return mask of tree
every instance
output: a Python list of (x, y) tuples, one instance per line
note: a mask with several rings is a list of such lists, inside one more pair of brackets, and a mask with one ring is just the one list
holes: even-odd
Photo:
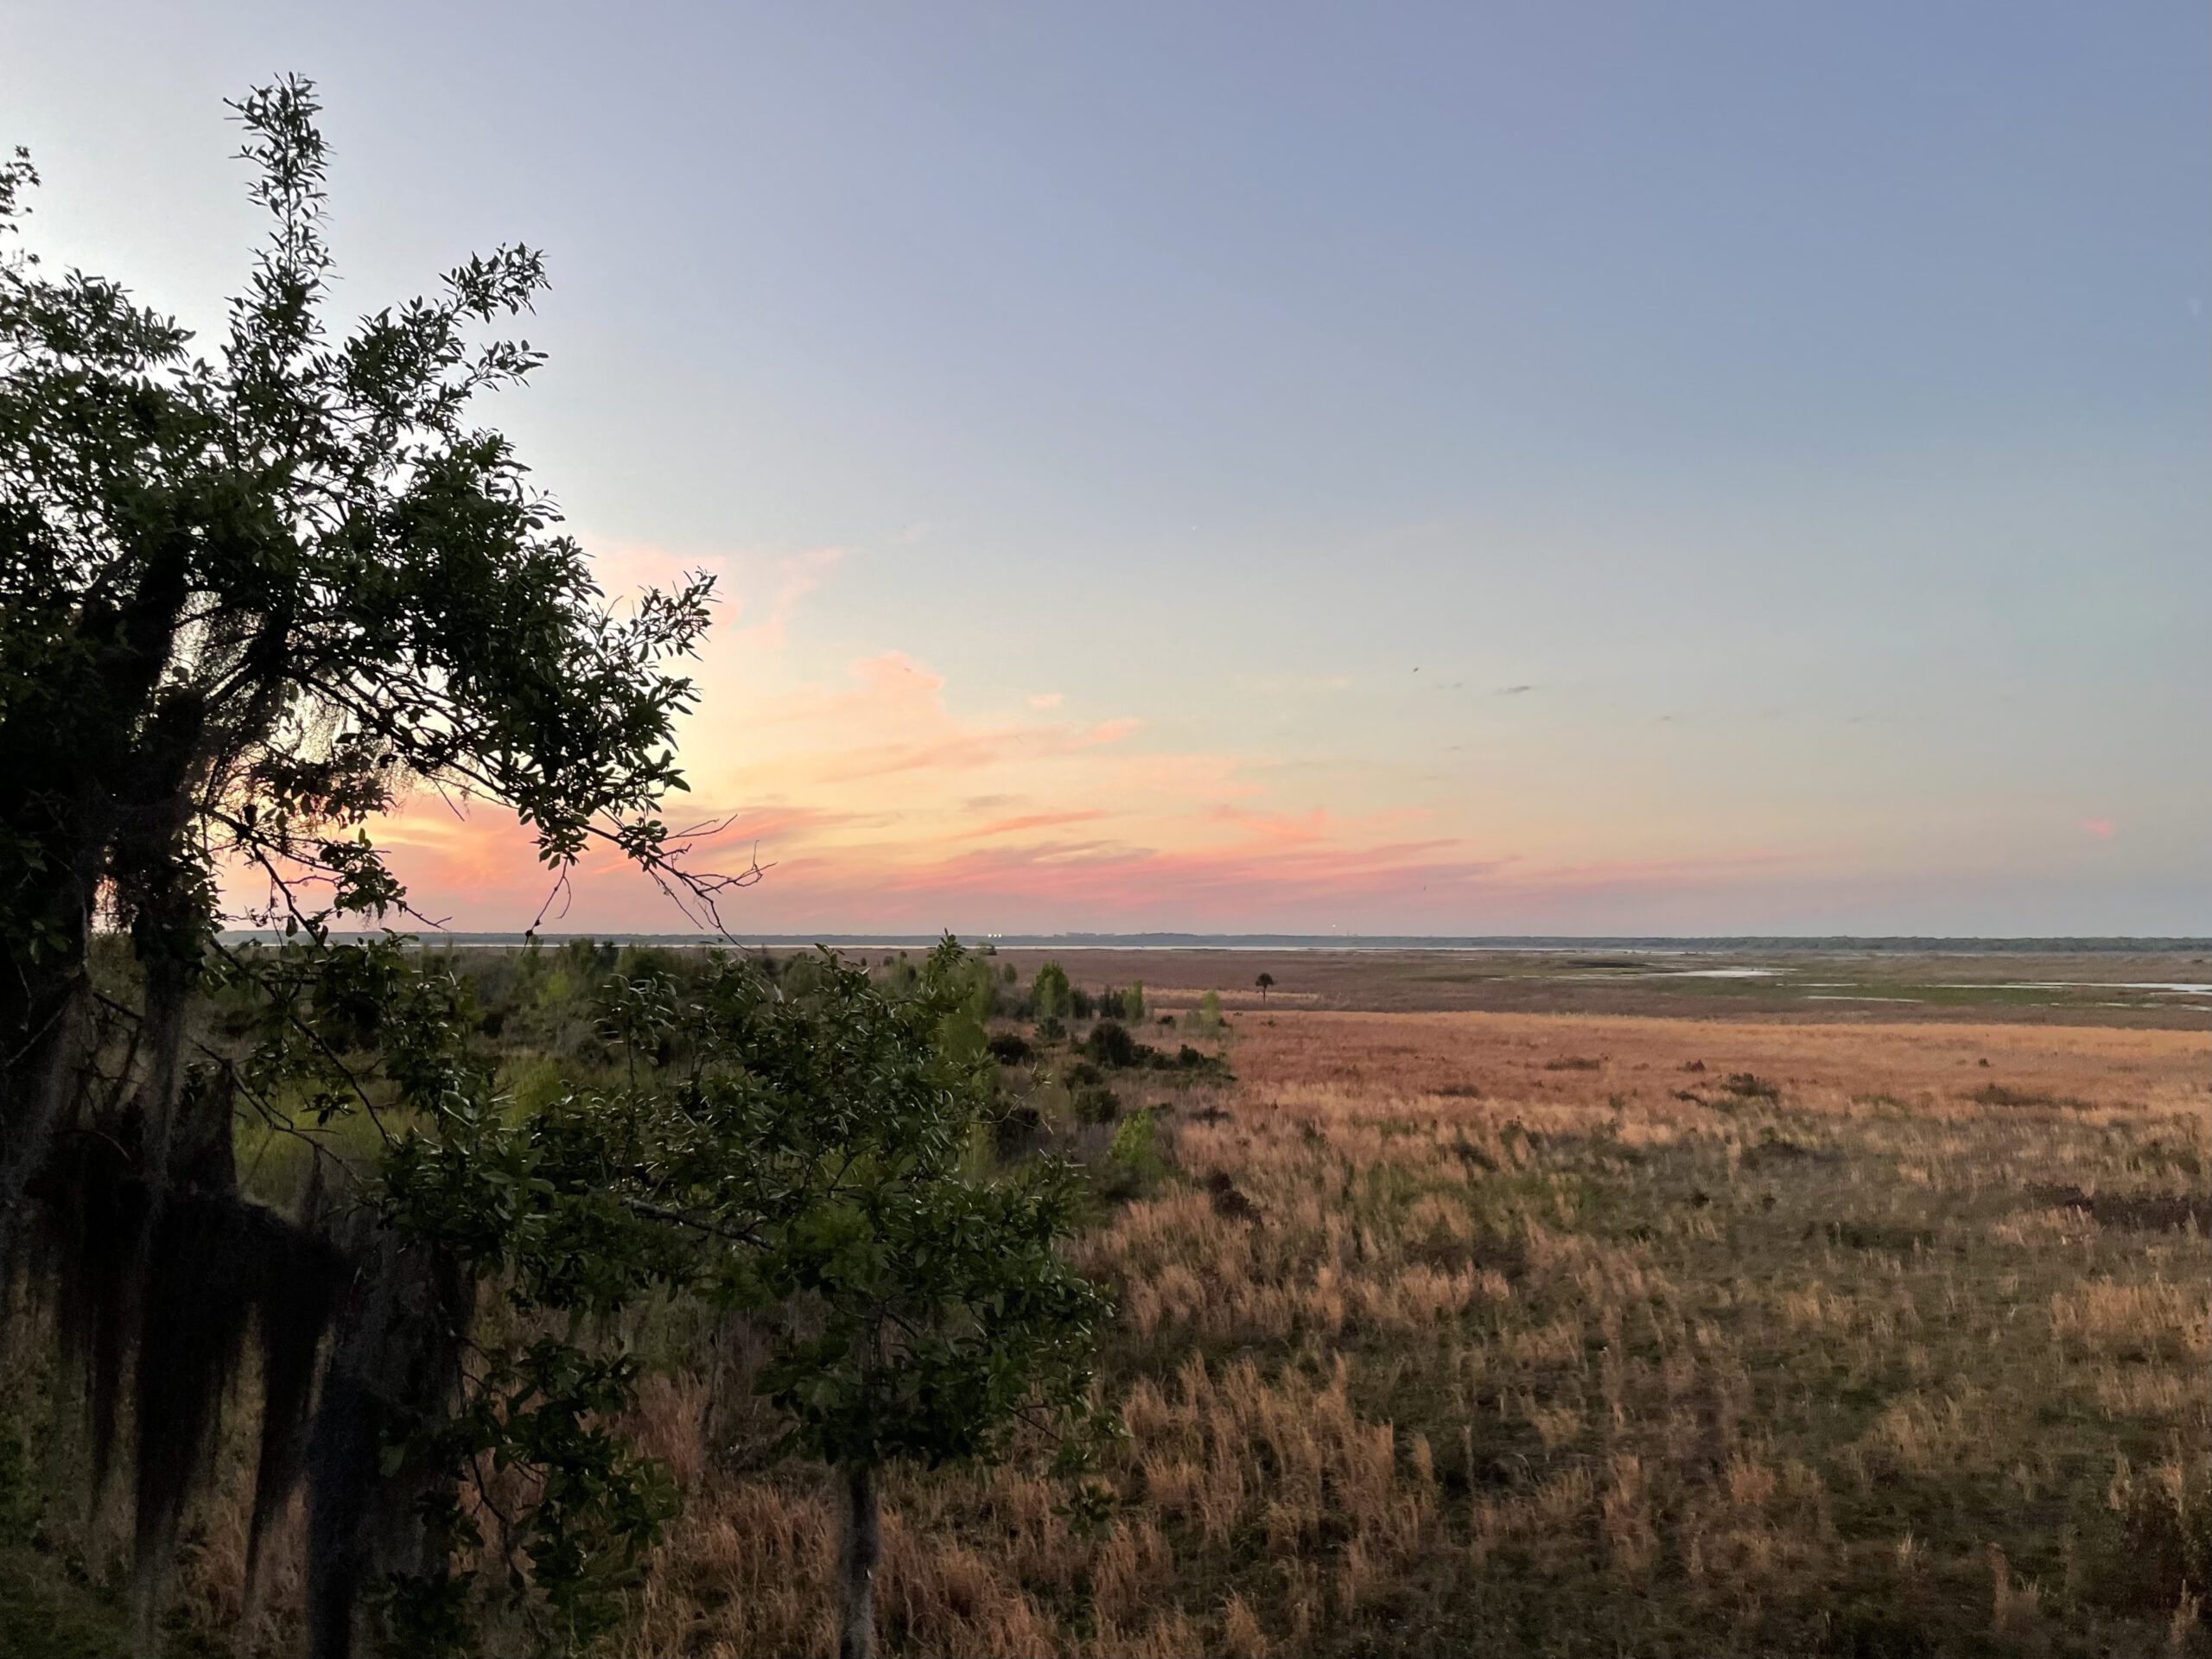
[(1068, 1017), (1072, 1009), (1072, 993), (1069, 978), (1057, 962), (1047, 962), (1040, 967), (1033, 979), (1030, 998), (1033, 1018), (1039, 1024)]
[[(213, 353), (105, 277), (50, 274), (15, 244), (37, 177), (22, 151), (0, 169), (0, 1273), (12, 1262), (37, 1177), (63, 1273), (111, 1266), (55, 1294), (132, 1334), (86, 1357), (106, 1377), (134, 1345), (145, 1389), (136, 1402), (141, 1580), (156, 1580), (246, 1325), (261, 1322), (269, 1385), (302, 1410), (325, 1319), (338, 1321), (327, 1394), (429, 1411), (452, 1395), (467, 1317), (450, 1254), (394, 1251), (385, 1234), (327, 1217), (278, 1218), (240, 1201), (229, 1157), (233, 1113), (275, 1110), (255, 1081), (303, 1077), (323, 1116), (417, 1106), (465, 1073), (456, 1047), (394, 1034), (438, 1025), (435, 995), (390, 952), (340, 944), (330, 924), (405, 913), (405, 897), (364, 829), (413, 785), (485, 798), (513, 810), (535, 834), (552, 897), (594, 840), (620, 850), (700, 918), (746, 880), (687, 873), (688, 836), (658, 816), (681, 779), (671, 736), (694, 690), (677, 669), (707, 624), (706, 576), (617, 611), (502, 435), (474, 422), (478, 394), (524, 379), (540, 359), (526, 342), (474, 335), (527, 308), (545, 281), (538, 254), (511, 246), (455, 266), (435, 296), (373, 313), (341, 338), (325, 324), (332, 263), (320, 229), (327, 155), (312, 86), (296, 79), (255, 90), (235, 106), (270, 231)], [(251, 1067), (201, 1044), (188, 1010), (212, 982), (264, 976), (270, 1045)], [(245, 868), (267, 883), (256, 919), (281, 921), (304, 948), (271, 956), (222, 945), (221, 876)], [(318, 1526), (358, 1533), (368, 1519), (330, 1511), (380, 1454), (325, 1424), (315, 1456), (371, 1460), (325, 1483)], [(265, 1421), (264, 1479), (282, 1488), (297, 1471), (294, 1428)], [(365, 1081), (346, 1061), (348, 1034), (415, 1069)], [(119, 935), (125, 963), (110, 973), (94, 957), (95, 928)], [(351, 1593), (351, 1567), (319, 1582), (340, 1603)]]
[(1143, 984), (1141, 981), (1133, 981), (1122, 995), (1122, 1017), (1132, 1024), (1141, 1021), (1146, 1014)]
[[(619, 849), (699, 921), (758, 873), (697, 874), (659, 804), (683, 785), (671, 743), (711, 594), (703, 575), (618, 613), (501, 436), (472, 423), (475, 395), (526, 376), (537, 354), (471, 332), (525, 308), (544, 280), (537, 254), (515, 247), (459, 266), (439, 296), (376, 314), (336, 340), (321, 322), (331, 264), (319, 233), (325, 151), (308, 85), (260, 88), (237, 106), (273, 231), (213, 359), (109, 281), (0, 259), (0, 1258), (35, 1212), (45, 1236), (32, 1262), (94, 1406), (95, 1462), (132, 1425), (142, 1647), (187, 1498), (208, 1471), (219, 1402), (243, 1355), (259, 1353), (264, 1408), (247, 1553), (250, 1586), (268, 1527), (305, 1482), (311, 1645), (333, 1659), (352, 1651), (365, 1599), (396, 1651), (474, 1651), (469, 1561), (498, 1576), (550, 1647), (594, 1642), (673, 1503), (666, 1481), (609, 1427), (635, 1395), (636, 1358), (599, 1334), (645, 1295), (695, 1295), (752, 1307), (779, 1332), (777, 1386), (797, 1438), (868, 1499), (887, 1461), (992, 1456), (1021, 1421), (1081, 1418), (1099, 1296), (1057, 1254), (1074, 1201), (1065, 1171), (972, 1173), (992, 985), (987, 964), (944, 950), (890, 988), (838, 964), (779, 971), (725, 961), (696, 987), (654, 958), (582, 944), (550, 970), (599, 988), (601, 1038), (626, 1058), (620, 1089), (505, 1097), (463, 986), (397, 933), (347, 938), (336, 926), (411, 915), (365, 827), (413, 785), (497, 801), (534, 830), (553, 901), (593, 842)], [(309, 1147), (306, 1198), (283, 1214), (245, 1196), (231, 1154), (238, 1118)], [(267, 883), (249, 918), (283, 925), (276, 947), (226, 944), (220, 877), (243, 868)], [(848, 1626), (866, 1651), (871, 1503), (855, 1503)], [(0, 236), (18, 229), (33, 172), (22, 156), (0, 170)], [(341, 1156), (325, 1131), (348, 1120), (372, 1132), (372, 1158)], [(466, 1480), (500, 1531), (493, 1550), (458, 1494)], [(527, 1501), (505, 1508), (486, 1469), (521, 1476)]]
[[(778, 1350), (762, 1384), (794, 1423), (792, 1443), (838, 1471), (846, 1529), (841, 1555), (840, 1659), (869, 1659), (874, 1651), (873, 1585), (880, 1553), (877, 1512), (883, 1466), (902, 1459), (927, 1466), (999, 1456), (1021, 1426), (1088, 1424), (1092, 1340), (1109, 1304), (1058, 1252), (1078, 1216), (1079, 1188), (1067, 1166), (1039, 1160), (999, 1178), (967, 1173), (966, 1166), (990, 1092), (987, 1062), (944, 1041), (946, 1022), (960, 1024), (969, 996), (967, 959), (949, 942), (931, 957), (911, 1001), (890, 1003), (862, 976), (826, 962), (807, 997), (769, 1005), (741, 978), (718, 991), (743, 1009), (721, 1018), (742, 1037), (742, 1077), (709, 1082), (702, 1091), (710, 1121), (728, 1122), (740, 1137), (734, 1154), (756, 1160), (739, 1184), (722, 1179), (692, 1197), (724, 1224), (745, 1227), (764, 1241), (758, 1255), (733, 1264), (727, 1293), (771, 1324)], [(1071, 1461), (1082, 1443), (1062, 1442)]]
[[(677, 1057), (618, 1090), (570, 1096), (531, 1124), (485, 1126), (504, 1153), (417, 1143), (395, 1186), (432, 1224), (490, 1214), (513, 1217), (476, 1255), (518, 1270), (523, 1294), (546, 1305), (605, 1313), (664, 1284), (747, 1309), (771, 1336), (774, 1352), (759, 1382), (791, 1422), (790, 1446), (830, 1465), (843, 1500), (840, 1620), (842, 1659), (872, 1656), (880, 1473), (895, 1461), (930, 1465), (1000, 1456), (1023, 1427), (1061, 1430), (1065, 1467), (1077, 1468), (1096, 1420), (1089, 1403), (1093, 1337), (1109, 1304), (1059, 1253), (1077, 1219), (1079, 1188), (1065, 1165), (1038, 1160), (1004, 1173), (975, 1173), (971, 1156), (991, 1094), (990, 1061), (967, 1040), (976, 983), (988, 968), (947, 940), (920, 967), (912, 987), (890, 986), (825, 954), (772, 983), (753, 963), (719, 958), (689, 988), (643, 980), (620, 988), (623, 1046)], [(536, 1269), (538, 1262), (569, 1262), (582, 1295)], [(518, 1169), (531, 1179), (503, 1187), (497, 1172)], [(519, 1211), (505, 1193), (531, 1194)]]
[[(593, 839), (610, 842), (692, 902), (710, 906), (721, 883), (685, 876), (658, 803), (681, 785), (670, 737), (693, 685), (664, 665), (690, 653), (706, 623), (709, 578), (644, 596), (626, 617), (604, 603), (583, 555), (501, 436), (469, 422), (476, 394), (524, 379), (540, 359), (524, 341), (469, 342), (473, 327), (523, 311), (545, 282), (540, 256), (518, 245), (456, 266), (438, 296), (377, 313), (335, 340), (322, 321), (332, 264), (320, 230), (326, 153), (311, 86), (295, 79), (257, 90), (236, 105), (271, 232), (213, 359), (194, 355), (189, 334), (105, 280), (73, 272), (55, 280), (20, 251), (0, 268), (0, 832), (1, 1033), (7, 1035), (0, 1227), (7, 1227), (77, 1076), (90, 995), (85, 961), (96, 916), (127, 932), (144, 984), (143, 1053), (129, 1111), (149, 1178), (162, 1181), (202, 1125), (180, 1124), (181, 1012), (207, 962), (220, 862), (257, 868), (280, 918), (327, 906), (381, 916), (404, 899), (359, 828), (411, 782), (481, 796), (510, 807), (532, 828), (554, 882)], [(0, 175), (0, 234), (17, 231), (35, 173), (22, 155)]]
[(1255, 983), (1262, 993), (1263, 1004), (1266, 1001), (1268, 993), (1275, 982), (1273, 976), (1265, 970), (1257, 975)]

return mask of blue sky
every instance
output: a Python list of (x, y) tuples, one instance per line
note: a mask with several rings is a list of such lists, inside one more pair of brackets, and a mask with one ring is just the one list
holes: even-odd
[[(35, 240), (204, 322), (237, 278), (255, 229), (219, 100), (281, 70), (315, 75), (326, 98), (345, 304), (368, 310), (494, 239), (543, 245), (556, 285), (529, 332), (553, 361), (497, 411), (619, 584), (703, 563), (731, 596), (685, 753), (702, 805), (747, 810), (780, 870), (752, 901), (762, 925), (1230, 926), (1427, 931), (2212, 931), (2207, 345), (2212, 259), (2212, 26), (2201, 5), (1397, 6), (49, 6), (17, 9), (0, 64), (0, 140), (31, 144), (45, 177)], [(536, 902), (498, 880), (512, 836), (408, 817), (422, 883), (483, 926)], [(587, 886), (586, 919), (645, 919), (643, 897), (613, 876)]]

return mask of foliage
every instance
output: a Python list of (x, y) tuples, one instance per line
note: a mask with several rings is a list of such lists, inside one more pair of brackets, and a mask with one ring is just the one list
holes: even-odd
[[(707, 626), (705, 576), (615, 609), (505, 439), (479, 419), (479, 395), (525, 379), (540, 360), (527, 341), (480, 335), (526, 309), (545, 283), (540, 256), (517, 245), (455, 265), (435, 296), (374, 312), (342, 335), (325, 322), (334, 275), (321, 228), (327, 156), (312, 86), (296, 79), (257, 89), (234, 106), (269, 232), (213, 350), (105, 277), (48, 272), (30, 252), (0, 255), (0, 1255), (13, 1255), (38, 1194), (40, 1292), (69, 1312), (60, 1334), (90, 1380), (97, 1446), (133, 1420), (141, 1593), (159, 1584), (188, 1493), (207, 1468), (219, 1402), (257, 1321), (267, 1406), (250, 1555), (307, 1460), (318, 1529), (319, 1642), (342, 1649), (362, 1573), (397, 1562), (417, 1522), (393, 1499), (412, 1475), (375, 1467), (383, 1427), (437, 1419), (451, 1402), (469, 1319), (454, 1262), (498, 1208), (401, 1242), (373, 1222), (350, 1126), (365, 1122), (377, 1145), (412, 1118), (459, 1146), (500, 1116), (447, 978), (416, 971), (391, 941), (338, 944), (331, 924), (404, 912), (405, 894), (366, 836), (365, 823), (419, 784), (501, 803), (533, 830), (552, 892), (593, 841), (619, 849), (705, 920), (734, 880), (691, 874), (659, 806), (681, 785), (671, 737), (694, 689), (677, 668)], [(242, 1199), (231, 1147), (238, 1114), (308, 1151), (314, 1175), (293, 1214)], [(496, 1357), (474, 1374), (476, 1393), (504, 1389), (503, 1424), (594, 1409), (605, 1382), (560, 1365), (508, 1375)], [(224, 871), (265, 883), (254, 918), (281, 922), (292, 950), (240, 953), (219, 944)], [(21, 230), (35, 175), (22, 156), (0, 169), (0, 238)], [(527, 1160), (486, 1130), (484, 1183), (527, 1179)], [(238, 1019), (212, 1043), (195, 1028), (195, 999), (213, 993)], [(627, 1502), (594, 1487), (582, 1501), (548, 1486), (545, 1516)], [(539, 1587), (557, 1603), (567, 1592), (557, 1550), (539, 1563)], [(313, 1432), (304, 1422), (326, 1335), (330, 1360)], [(127, 962), (96, 960), (98, 923), (127, 946)]]
[(1033, 1019), (1040, 1024), (1069, 1017), (1073, 1012), (1072, 992), (1067, 975), (1057, 962), (1048, 962), (1040, 967), (1033, 979), (1029, 998)]
[[(971, 1173), (969, 1156), (991, 1094), (989, 1065), (972, 1035), (978, 963), (948, 940), (901, 990), (824, 954), (773, 979), (754, 963), (719, 957), (688, 982), (655, 975), (610, 981), (601, 994), (605, 1027), (625, 1060), (624, 1081), (605, 1090), (574, 1090), (531, 1115), (483, 1108), (467, 1088), (398, 1141), (385, 1165), (390, 1219), (409, 1236), (438, 1238), (507, 1294), (520, 1333), (470, 1371), (472, 1405), (408, 1449), (429, 1466), (472, 1471), (484, 1459), (528, 1467), (538, 1496), (512, 1526), (536, 1589), (570, 1640), (590, 1637), (613, 1614), (610, 1591), (652, 1542), (669, 1510), (660, 1478), (600, 1427), (632, 1400), (637, 1369), (628, 1355), (595, 1353), (572, 1332), (658, 1293), (687, 1293), (750, 1313), (774, 1344), (760, 1385), (787, 1418), (791, 1450), (841, 1465), (908, 1460), (926, 1465), (1000, 1455), (1024, 1422), (1090, 1431), (1090, 1352), (1107, 1302), (1058, 1253), (1074, 1223), (1078, 1189), (1065, 1166), (1036, 1160), (1004, 1174)], [(409, 1587), (418, 1604), (448, 1601), (449, 1573)], [(474, 1541), (456, 1510), (446, 1517), (465, 1543)], [(557, 1316), (568, 1338), (544, 1335), (546, 1316)]]
[(1100, 1065), (1125, 1068), (1141, 1064), (1141, 1055), (1151, 1052), (1135, 1040), (1125, 1027), (1110, 1019), (1099, 1021), (1087, 1035), (1084, 1046), (1085, 1054)]
[[(13, 849), (4, 932), (20, 962), (67, 949), (41, 880), (64, 869), (100, 883), (141, 949), (189, 950), (212, 912), (213, 862), (223, 855), (258, 866), (279, 890), (319, 887), (336, 908), (379, 913), (404, 899), (358, 828), (411, 779), (486, 796), (514, 809), (557, 871), (599, 837), (708, 906), (716, 887), (681, 874), (657, 804), (682, 783), (669, 740), (694, 687), (664, 665), (690, 652), (706, 624), (710, 578), (642, 596), (626, 617), (604, 602), (583, 554), (503, 437), (471, 422), (476, 396), (524, 379), (542, 359), (524, 340), (470, 341), (471, 328), (525, 310), (546, 281), (540, 255), (516, 245), (456, 265), (436, 296), (375, 312), (341, 340), (321, 320), (333, 276), (321, 225), (327, 156), (311, 86), (294, 79), (257, 90), (236, 105), (271, 232), (213, 359), (194, 354), (190, 334), (107, 281), (73, 272), (54, 280), (20, 254), (0, 267), (0, 594), (9, 620), (0, 647), (0, 746), (11, 781), (0, 817)], [(30, 173), (19, 162), (0, 201), (0, 230), (12, 229)]]
[[(707, 626), (708, 577), (614, 608), (505, 438), (475, 420), (477, 394), (524, 379), (540, 359), (526, 342), (473, 336), (527, 308), (545, 282), (539, 255), (518, 245), (456, 266), (437, 296), (374, 313), (341, 338), (322, 321), (334, 276), (321, 226), (327, 156), (311, 86), (288, 79), (236, 105), (271, 232), (213, 354), (111, 281), (0, 257), (0, 1258), (39, 1193), (42, 1287), (93, 1395), (99, 1452), (135, 1421), (141, 1599), (160, 1585), (188, 1496), (207, 1475), (228, 1381), (258, 1329), (264, 1409), (247, 1567), (306, 1466), (315, 1645), (346, 1652), (360, 1593), (379, 1602), (387, 1643), (410, 1653), (474, 1648), (472, 1576), (487, 1567), (548, 1647), (592, 1643), (674, 1503), (668, 1479), (613, 1430), (639, 1381), (621, 1316), (674, 1294), (747, 1308), (776, 1335), (768, 1383), (798, 1449), (835, 1460), (941, 1462), (997, 1455), (1023, 1422), (1083, 1425), (1100, 1294), (1060, 1258), (1076, 1190), (1058, 1165), (978, 1173), (996, 977), (950, 944), (883, 985), (828, 957), (781, 976), (726, 957), (689, 978), (664, 955), (578, 944), (524, 960), (536, 1017), (595, 997), (588, 1042), (620, 1068), (600, 1087), (540, 1076), (507, 1094), (466, 983), (393, 933), (348, 939), (334, 929), (408, 911), (365, 826), (414, 785), (501, 803), (532, 830), (554, 899), (594, 841), (644, 868), (697, 923), (757, 874), (702, 875), (659, 809), (682, 785), (671, 738), (694, 688), (676, 669)], [(237, 1117), (305, 1168), (283, 1210), (245, 1197), (233, 1157)], [(281, 945), (222, 943), (222, 872), (257, 871)], [(0, 237), (18, 229), (35, 175), (22, 156), (0, 168)]]
[(1102, 1185), (1102, 1195), (1113, 1199), (1127, 1198), (1147, 1192), (1163, 1177), (1166, 1166), (1159, 1146), (1157, 1117), (1154, 1112), (1146, 1110), (1131, 1114), (1120, 1122), (1110, 1142), (1108, 1157), (1109, 1173)]

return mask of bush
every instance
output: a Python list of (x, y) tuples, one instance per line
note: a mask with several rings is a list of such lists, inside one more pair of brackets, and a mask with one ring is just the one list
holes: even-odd
[(993, 1058), (1003, 1065), (1023, 1065), (1032, 1060), (1035, 1052), (1032, 1045), (1018, 1033), (1007, 1033), (991, 1036), (987, 1046)]
[(1081, 1084), (1071, 1092), (1073, 1107), (1077, 1121), (1086, 1124), (1102, 1124), (1116, 1121), (1121, 1116), (1121, 1101), (1112, 1089), (1102, 1083)]
[(1025, 1101), (1013, 1103), (993, 1122), (993, 1139), (997, 1154), (1002, 1158), (1013, 1158), (1035, 1149), (1044, 1138), (1044, 1126), (1041, 1115), (1034, 1105)]
[(1067, 1016), (1071, 1010), (1071, 989), (1065, 973), (1057, 963), (1047, 962), (1039, 970), (1032, 984), (1029, 1005), (1041, 1029), (1046, 1023), (1055, 1023)]
[(2098, 1577), (2104, 1599), (2124, 1610), (2154, 1615), (2172, 1610), (2185, 1595), (2202, 1601), (2212, 1593), (2212, 1481), (2197, 1462), (2174, 1456), (2148, 1468), (2138, 1469), (2123, 1460), (2111, 1484), (2108, 1500), (2120, 1522), (2120, 1547)]
[(1085, 1054), (1101, 1065), (1125, 1069), (1138, 1065), (1150, 1052), (1136, 1042), (1124, 1026), (1111, 1019), (1101, 1020), (1090, 1033), (1084, 1046)]
[(1099, 1173), (1099, 1190), (1109, 1200), (1137, 1197), (1151, 1188), (1164, 1174), (1164, 1165), (1157, 1147), (1157, 1127), (1154, 1114), (1144, 1110), (1122, 1120), (1114, 1135)]

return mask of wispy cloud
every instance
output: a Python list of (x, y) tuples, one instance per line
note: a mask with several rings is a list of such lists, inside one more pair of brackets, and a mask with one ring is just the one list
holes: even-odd
[[(836, 550), (693, 561), (659, 549), (622, 548), (606, 562), (609, 585), (666, 582), (696, 565), (728, 573), (740, 626), (717, 636), (702, 666), (703, 704), (683, 746), (698, 797), (668, 803), (671, 823), (702, 825), (692, 856), (704, 868), (772, 866), (767, 880), (732, 900), (727, 917), (739, 929), (1164, 926), (1321, 930), (1345, 925), (1404, 931), (1507, 930), (1642, 892), (1722, 887), (1760, 877), (1763, 854), (1640, 862), (1535, 856), (1471, 829), (1465, 807), (1376, 800), (1376, 763), (1366, 754), (1170, 747), (1135, 714), (1072, 720), (1059, 691), (1024, 694), (995, 707), (961, 697), (945, 673), (901, 650), (874, 650), (826, 670), (804, 641), (804, 602), (839, 567)], [(519, 927), (534, 919), (553, 885), (528, 832), (507, 815), (475, 807), (460, 819), (427, 796), (378, 826), (424, 910), (471, 927)], [(560, 925), (584, 929), (683, 927), (664, 898), (610, 852), (596, 849), (575, 872)], [(1342, 690), (1347, 676), (1244, 682), (1272, 695)]]
[(1059, 827), (1075, 823), (1097, 821), (1109, 816), (1103, 809), (1086, 809), (1078, 810), (1030, 814), (997, 819), (961, 832), (955, 838), (963, 840), (986, 839), (1039, 829)]

